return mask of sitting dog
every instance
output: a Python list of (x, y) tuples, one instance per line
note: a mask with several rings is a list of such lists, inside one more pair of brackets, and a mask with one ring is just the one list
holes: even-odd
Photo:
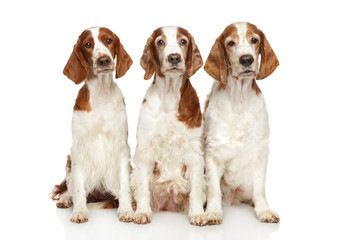
[(72, 122), (72, 143), (71, 152), (67, 162), (66, 173), (66, 178), (60, 185), (56, 185), (51, 197), (57, 201), (57, 207), (69, 207), (73, 205), (73, 212), (70, 220), (79, 224), (87, 221), (88, 208), (85, 203), (111, 199), (110, 206), (118, 206), (117, 199), (120, 201), (118, 210), (119, 220), (128, 222), (133, 220), (133, 212), (131, 204), (130, 185), (129, 181), (130, 171), (130, 151), (127, 141), (128, 131), (126, 111), (124, 98), (118, 86), (113, 80), (113, 72), (116, 71), (116, 78), (122, 77), (128, 70), (133, 61), (124, 49), (118, 37), (107, 28), (95, 27), (86, 30), (81, 34), (65, 67), (63, 73), (71, 80), (77, 84), (86, 82), (79, 91), (74, 107)]
[[(269, 76), (280, 63), (262, 31), (252, 24), (243, 22), (229, 25), (216, 40), (211, 50), (204, 67), (206, 72), (215, 79), (210, 93), (206, 101), (204, 114), (205, 126), (205, 160), (207, 183), (207, 208), (206, 212), (209, 224), (219, 224), (222, 220), (222, 201), (228, 205), (240, 202), (252, 203), (261, 222), (279, 222), (279, 216), (269, 208), (265, 195), (265, 180), (269, 149), (269, 129), (268, 116), (263, 95), (255, 80), (263, 79)], [(261, 55), (261, 62), (259, 67), (259, 55)]]
[(131, 175), (131, 185), (137, 205), (134, 222), (142, 224), (151, 222), (151, 211), (161, 211), (188, 212), (191, 225), (206, 225), (206, 219), (203, 207), (205, 200), (204, 175), (204, 164), (202, 148), (202, 118), (198, 96), (191, 84), (189, 78), (202, 66), (203, 62), (199, 51), (190, 33), (181, 27), (162, 27), (154, 31), (147, 41), (141, 60), (141, 65), (145, 71), (145, 80), (150, 79), (154, 73), (154, 79), (147, 91), (142, 104), (139, 117), (137, 132), (137, 145), (133, 160), (135, 167)]

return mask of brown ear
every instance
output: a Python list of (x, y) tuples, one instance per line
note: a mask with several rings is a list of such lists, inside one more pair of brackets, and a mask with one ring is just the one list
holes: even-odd
[(261, 61), (259, 70), (259, 74), (257, 76), (257, 80), (260, 80), (265, 78), (272, 74), (273, 72), (279, 64), (279, 62), (276, 56), (276, 55), (272, 49), (264, 34), (262, 31), (260, 31), (261, 41), (260, 51), (261, 55)]
[(117, 57), (116, 70), (116, 78), (119, 78), (125, 75), (125, 74), (128, 70), (132, 64), (133, 62), (131, 58), (125, 50), (123, 46), (120, 42), (119, 38), (114, 34), (114, 36), (116, 40), (116, 53)]
[(227, 68), (227, 62), (225, 58), (225, 50), (222, 43), (223, 37), (222, 33), (216, 40), (214, 44), (211, 49), (210, 53), (206, 61), (204, 68), (207, 73), (216, 80), (221, 81), (224, 85), (225, 88), (227, 84), (227, 73), (228, 75)]
[(155, 71), (155, 66), (153, 60), (154, 62), (153, 55), (153, 33), (150, 38), (148, 38), (147, 42), (144, 48), (143, 54), (141, 58), (141, 62), (140, 63), (142, 67), (145, 71), (144, 79), (147, 80), (151, 78)]
[(195, 43), (193, 36), (189, 34), (190, 42), (189, 48), (187, 66), (187, 77), (189, 78), (193, 75), (194, 75), (197, 70), (202, 67), (203, 63), (203, 61), (199, 50), (196, 44)]
[(87, 75), (87, 73), (84, 67), (82, 60), (82, 55), (80, 51), (78, 43), (74, 46), (73, 51), (70, 56), (66, 65), (64, 68), (63, 73), (65, 75), (76, 84), (83, 82)]

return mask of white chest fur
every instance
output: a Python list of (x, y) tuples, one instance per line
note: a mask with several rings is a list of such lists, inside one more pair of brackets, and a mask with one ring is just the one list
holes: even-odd
[(73, 142), (71, 152), (72, 163), (76, 166), (85, 182), (86, 192), (89, 192), (95, 188), (102, 187), (110, 191), (113, 195), (118, 196), (119, 184), (119, 177), (120, 161), (119, 156), (127, 146), (127, 122), (125, 106), (123, 102), (123, 95), (115, 82), (107, 76), (99, 79), (87, 81), (88, 88), (90, 93), (90, 101), (91, 111), (74, 111), (73, 116), (72, 124)]
[[(200, 142), (202, 131), (202, 127), (189, 129), (183, 122), (178, 120), (178, 107), (180, 96), (181, 79), (172, 79), (165, 82), (165, 79), (156, 80), (156, 84), (151, 86), (148, 90), (145, 96), (146, 101), (142, 106), (139, 119), (137, 133), (138, 145), (137, 147), (139, 151), (151, 149), (151, 153), (154, 157), (148, 158), (156, 162), (156, 168), (160, 171), (160, 175), (156, 182), (164, 182), (174, 180), (180, 185), (179, 182), (182, 181), (186, 184), (186, 180), (182, 179), (182, 170), (188, 162), (190, 158), (190, 151), (195, 151), (200, 152)], [(153, 162), (149, 164), (155, 164)]]

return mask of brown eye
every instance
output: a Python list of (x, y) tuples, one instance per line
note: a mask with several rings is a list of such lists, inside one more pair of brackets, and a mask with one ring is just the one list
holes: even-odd
[(164, 41), (163, 40), (159, 40), (157, 43), (157, 45), (162, 46), (164, 45)]
[(86, 48), (91, 48), (91, 46), (90, 42), (87, 42), (85, 45)]
[(183, 38), (180, 42), (182, 46), (183, 45), (187, 44), (187, 41), (184, 39)]
[(251, 42), (254, 44), (258, 43), (258, 39), (254, 38), (253, 39), (252, 37)]
[(109, 38), (106, 40), (107, 44), (111, 44), (112, 43), (112, 39)]
[(231, 41), (229, 42), (228, 42), (227, 46), (230, 47), (234, 46), (236, 44), (232, 41)]

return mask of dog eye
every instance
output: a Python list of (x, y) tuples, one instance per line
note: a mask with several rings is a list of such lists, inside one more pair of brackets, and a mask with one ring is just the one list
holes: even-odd
[(87, 42), (85, 45), (86, 48), (91, 48), (91, 46), (90, 42)]
[(184, 39), (183, 38), (180, 42), (182, 46), (183, 45), (187, 44), (187, 41)]
[(228, 42), (227, 46), (230, 47), (234, 46), (236, 44), (232, 41), (231, 41), (229, 42)]
[(253, 39), (252, 37), (251, 42), (254, 44), (258, 43), (258, 39), (254, 38)]
[(111, 44), (112, 43), (112, 39), (109, 38), (106, 40), (107, 44)]
[(162, 46), (164, 45), (164, 41), (163, 40), (159, 40), (157, 43), (157, 45)]

